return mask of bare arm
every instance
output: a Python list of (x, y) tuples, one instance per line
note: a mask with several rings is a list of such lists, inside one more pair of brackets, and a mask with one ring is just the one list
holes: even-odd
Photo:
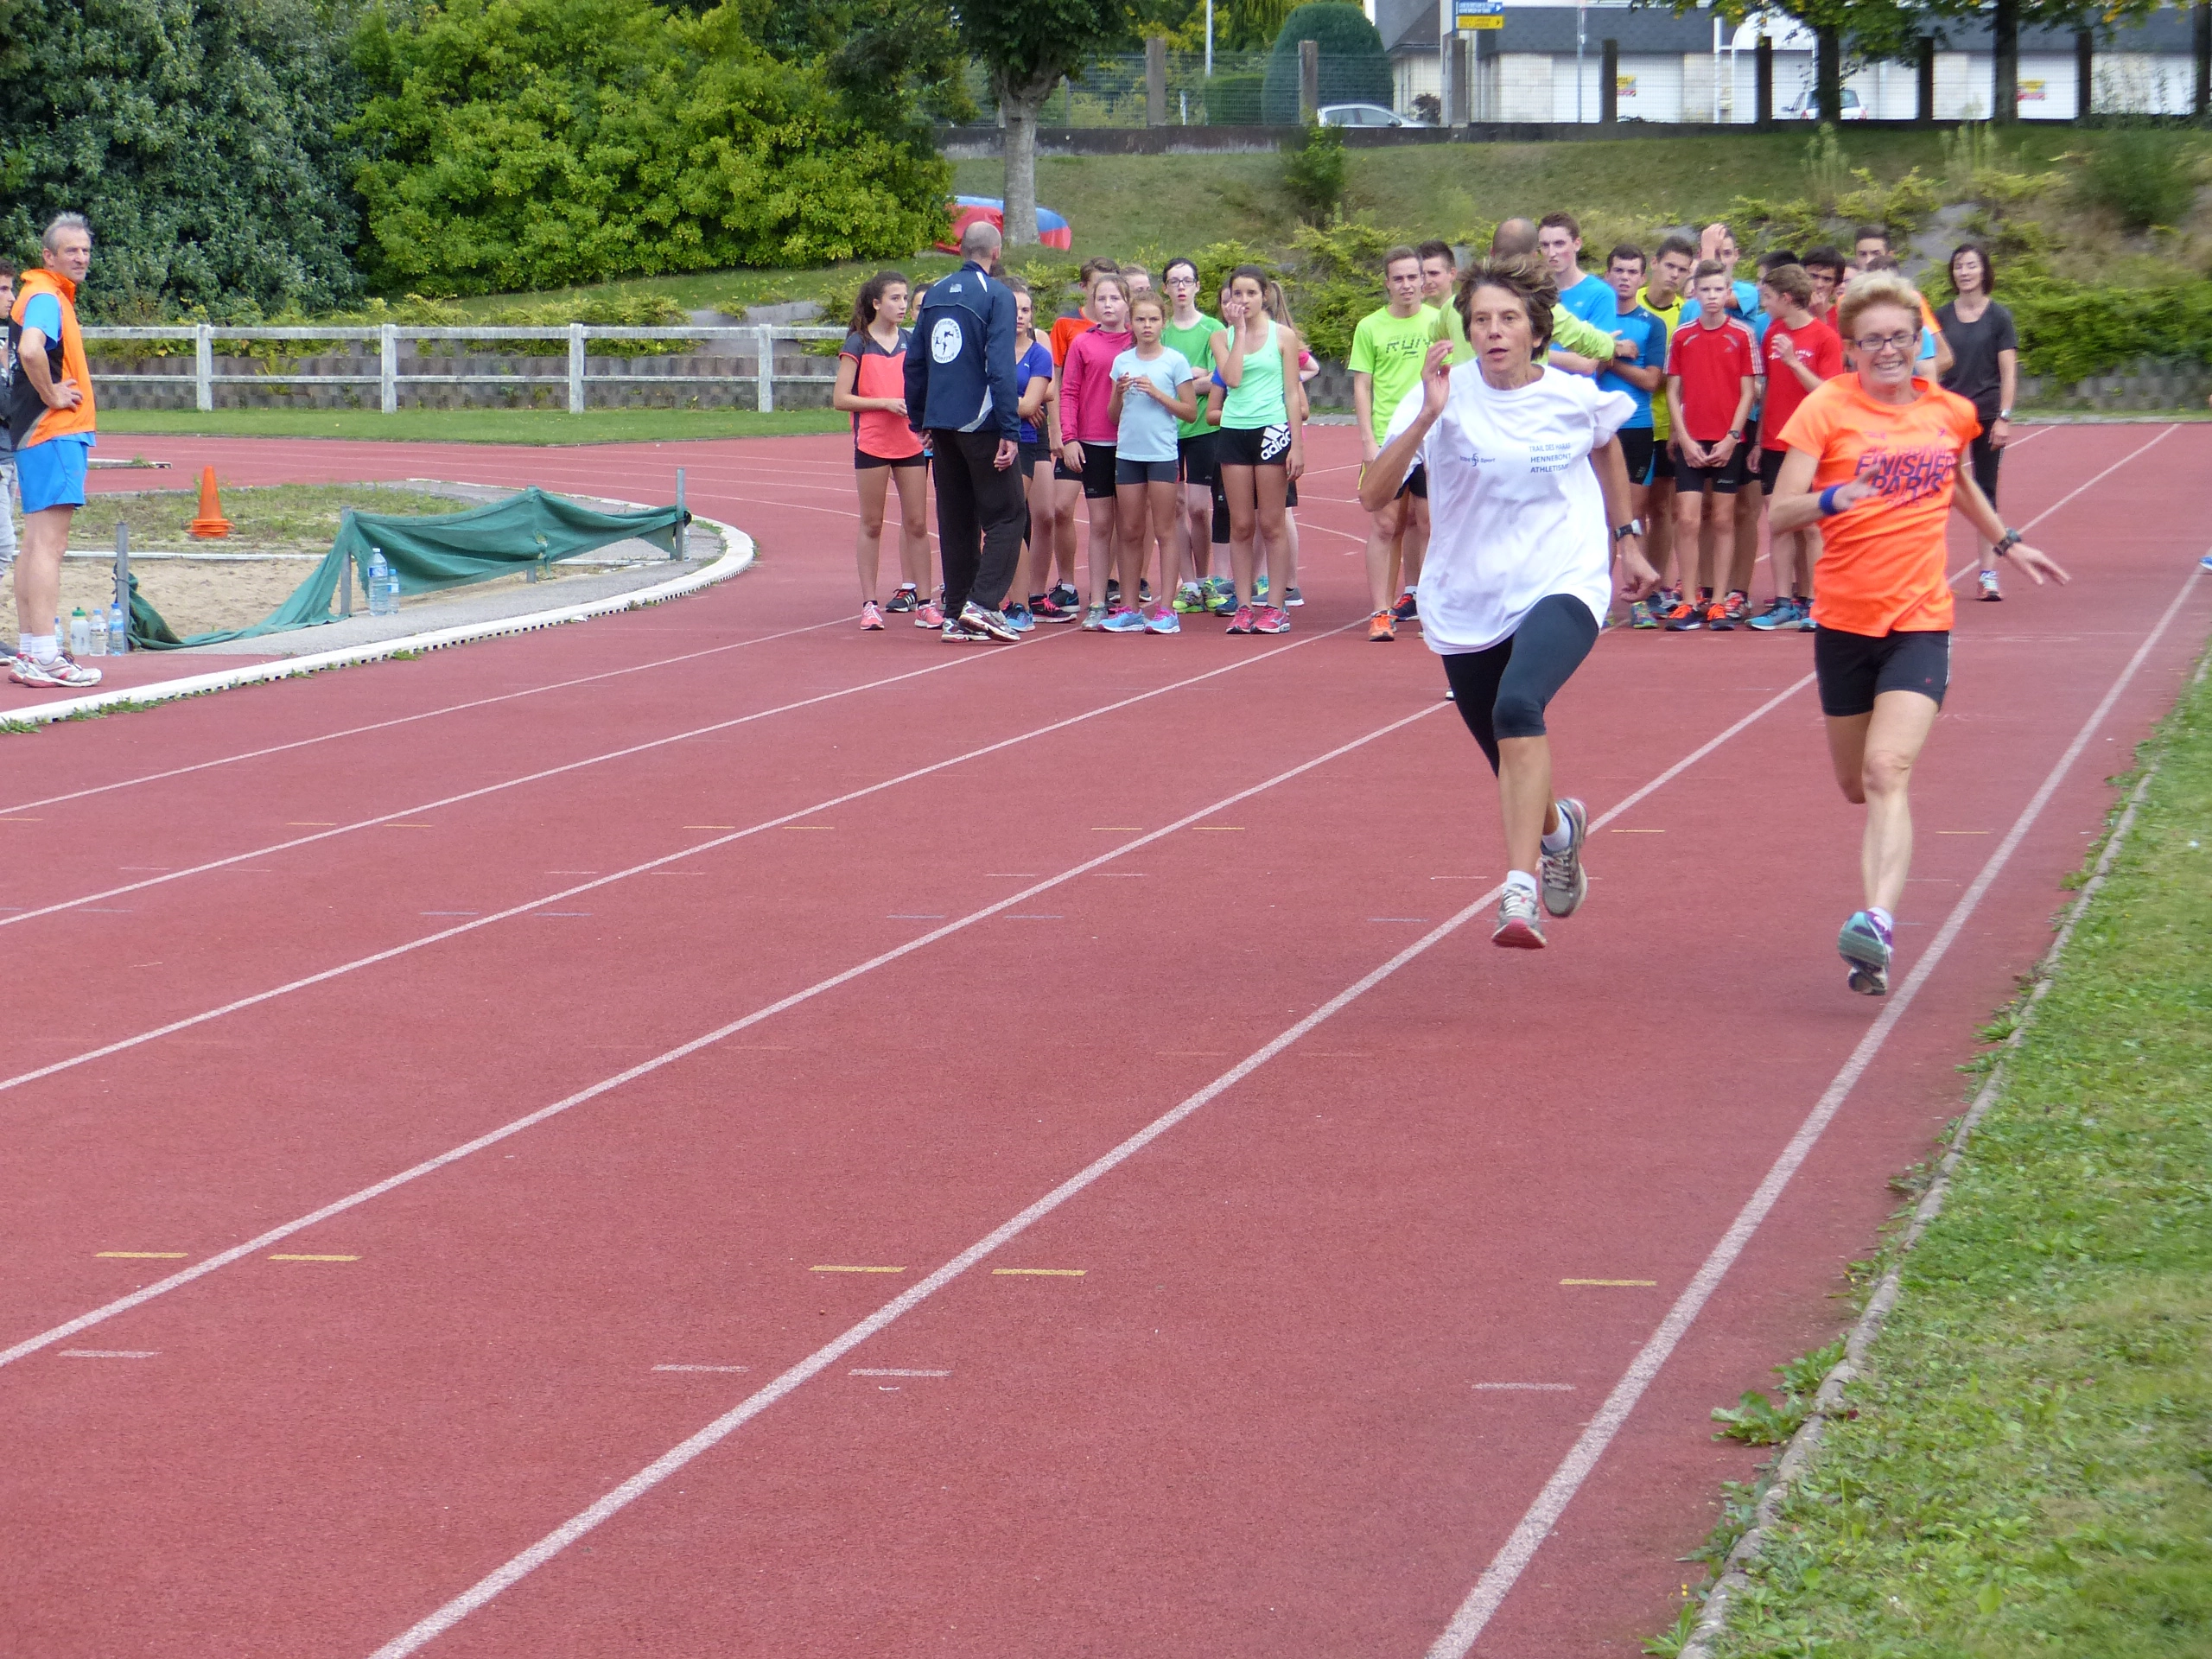
[(849, 413), (884, 410), (903, 416), (908, 411), (904, 398), (885, 398), (858, 396), (854, 391), (859, 364), (857, 359), (840, 354), (832, 398), (833, 409)]
[(1770, 531), (1777, 535), (1815, 525), (1821, 518), (1818, 498), (1809, 491), (1818, 464), (1817, 457), (1808, 451), (1793, 448), (1789, 450), (1779, 474), (1768, 510)]
[(1688, 434), (1682, 404), (1681, 376), (1670, 373), (1666, 379), (1666, 397), (1671, 424), (1672, 440), (1680, 448), (1684, 458), (1693, 466), (1710, 465), (1703, 447)]
[[(1998, 353), (2000, 411), (2007, 411), (2012, 408), (2017, 392), (2018, 375), (2018, 352), (2007, 347)], [(1993, 423), (1990, 439), (1993, 448), (2001, 448), (2009, 440), (2010, 419), (2001, 412), (1999, 419)]]
[(1302, 343), (1294, 331), (1278, 324), (1275, 335), (1283, 362), (1286, 410), (1291, 443), (1287, 459), (1287, 479), (1294, 482), (1304, 471), (1303, 427), (1308, 404), (1298, 372)]
[(1354, 371), (1351, 375), (1355, 421), (1360, 433), (1364, 460), (1371, 463), (1380, 451), (1373, 435), (1373, 377), (1370, 372)]
[(1243, 340), (1241, 317), (1239, 321), (1225, 331), (1211, 336), (1209, 346), (1224, 385), (1232, 389), (1241, 384), (1245, 353)]
[[(1610, 365), (1611, 371), (1624, 380), (1646, 391), (1657, 391), (1663, 378), (1662, 371), (1656, 367), (1637, 365), (1623, 357), (1617, 357)], [(1632, 346), (1633, 342), (1623, 341), (1624, 346)]]
[(1448, 340), (1433, 342), (1427, 354), (1421, 385), (1422, 404), (1417, 416), (1407, 429), (1395, 435), (1362, 471), (1357, 491), (1362, 507), (1376, 513), (1395, 499), (1420, 452), (1427, 433), (1446, 408), (1449, 391), (1448, 362), (1452, 345)]
[(1020, 418), (1035, 425), (1037, 415), (1045, 404), (1050, 386), (1049, 377), (1031, 376), (1017, 404), (1017, 412)]
[(1163, 397), (1159, 399), (1162, 405), (1175, 415), (1179, 421), (1187, 422), (1196, 418), (1198, 404), (1196, 388), (1199, 383), (1195, 377), (1179, 383), (1177, 397), (1172, 400)]

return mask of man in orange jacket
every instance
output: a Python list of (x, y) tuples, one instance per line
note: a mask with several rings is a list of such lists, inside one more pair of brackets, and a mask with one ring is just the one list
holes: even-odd
[(21, 648), (10, 673), (15, 683), (37, 687), (84, 688), (99, 683), (100, 673), (70, 660), (58, 635), (60, 573), (73, 511), (83, 504), (90, 449), (95, 442), (95, 401), (73, 301), (92, 261), (92, 239), (83, 216), (64, 213), (49, 224), (42, 240), (43, 268), (22, 273), (8, 322), (9, 358), (16, 365), (6, 412), (26, 522), (16, 567), (16, 594)]

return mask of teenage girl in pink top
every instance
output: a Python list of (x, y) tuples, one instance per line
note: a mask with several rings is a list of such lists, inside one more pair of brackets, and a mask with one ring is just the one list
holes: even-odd
[(927, 531), (927, 463), (920, 437), (908, 427), (903, 368), (911, 332), (900, 326), (906, 311), (910, 284), (901, 273), (886, 270), (868, 280), (856, 297), (849, 335), (840, 351), (832, 406), (852, 416), (860, 515), (855, 551), (863, 601), (861, 626), (869, 632), (884, 628), (883, 613), (877, 601), (880, 543), (890, 482), (895, 479), (900, 509), (899, 555), (903, 580), (888, 608), (894, 613), (912, 613), (919, 627), (940, 627), (943, 619), (931, 601), (931, 557)]
[[(1103, 272), (1094, 279), (1090, 306), (1097, 324), (1071, 340), (1062, 365), (1059, 404), (1063, 466), (1081, 479), (1089, 516), (1088, 593), (1083, 623), (1085, 630), (1102, 631), (1108, 614), (1108, 583), (1115, 575), (1118, 543), (1115, 467), (1117, 428), (1109, 408), (1114, 388), (1111, 371), (1115, 358), (1135, 344), (1128, 326), (1128, 296), (1126, 283), (1119, 276)], [(1125, 607), (1136, 601), (1134, 574), (1125, 576), (1122, 597)]]

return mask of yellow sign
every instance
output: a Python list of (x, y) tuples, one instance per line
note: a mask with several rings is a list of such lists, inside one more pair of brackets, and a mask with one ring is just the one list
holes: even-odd
[(1502, 15), (1491, 14), (1462, 18), (1459, 32), (1464, 35), (1484, 30), (1502, 29), (1505, 19)]
[(1620, 98), (1632, 98), (1636, 96), (1636, 77), (1632, 75), (1620, 75), (1617, 77), (1616, 86), (1617, 96)]
[(2040, 79), (2023, 79), (2018, 82), (2018, 97), (2020, 101), (2044, 101), (2046, 98), (2046, 81)]

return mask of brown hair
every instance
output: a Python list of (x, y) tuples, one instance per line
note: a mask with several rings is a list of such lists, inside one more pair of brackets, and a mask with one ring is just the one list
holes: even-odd
[(1478, 289), (1488, 287), (1507, 290), (1522, 302), (1529, 318), (1534, 351), (1541, 352), (1550, 342), (1558, 289), (1548, 266), (1535, 255), (1519, 254), (1474, 260), (1460, 276), (1455, 301), (1463, 325), (1472, 336), (1472, 298)]
[(1855, 337), (1859, 317), (1869, 309), (1886, 306), (1904, 310), (1911, 317), (1916, 331), (1921, 327), (1920, 296), (1917, 289), (1901, 276), (1885, 272), (1869, 272), (1857, 276), (1845, 288), (1838, 307), (1839, 332), (1847, 341)]
[(1164, 321), (1167, 314), (1166, 303), (1158, 294), (1147, 289), (1139, 292), (1128, 303), (1129, 315), (1133, 319), (1135, 309), (1148, 306), (1159, 313)]
[(1385, 252), (1381, 260), (1381, 268), (1386, 278), (1391, 267), (1400, 262), (1411, 259), (1419, 265), (1421, 257), (1414, 246), (1401, 244), (1393, 246)]
[(1847, 268), (1847, 262), (1840, 251), (1831, 245), (1823, 245), (1808, 251), (1802, 256), (1800, 263), (1807, 269), (1822, 270), (1834, 278), (1840, 278)]
[(1684, 256), (1695, 262), (1700, 251), (1694, 240), (1680, 233), (1671, 233), (1661, 240), (1656, 251), (1655, 260), (1672, 254)]
[(10, 261), (3, 257), (0, 257), (0, 278), (12, 282), (19, 273), (16, 266)]
[(1692, 283), (1709, 276), (1718, 276), (1726, 277), (1729, 275), (1729, 267), (1720, 260), (1708, 258), (1700, 261), (1694, 268), (1692, 274)]
[(1126, 308), (1132, 296), (1128, 283), (1117, 270), (1096, 272), (1089, 280), (1087, 285), (1094, 302), (1098, 289), (1109, 283), (1120, 291)]
[(1109, 257), (1095, 257), (1084, 262), (1081, 268), (1079, 278), (1080, 285), (1088, 292), (1096, 277), (1102, 275), (1121, 275), (1121, 269), (1117, 262)]
[(1802, 264), (1793, 263), (1776, 267), (1765, 273), (1761, 279), (1764, 285), (1800, 305), (1808, 304), (1813, 292), (1813, 283), (1808, 273)]
[(1886, 227), (1872, 225), (1862, 225), (1854, 231), (1852, 240), (1855, 245), (1859, 242), (1870, 239), (1879, 239), (1886, 250), (1891, 245), (1891, 238)]
[(1554, 228), (1564, 228), (1571, 237), (1579, 239), (1581, 235), (1578, 222), (1572, 214), (1562, 211), (1555, 211), (1545, 214), (1538, 221), (1538, 229)]
[(1448, 264), (1456, 266), (1457, 260), (1450, 245), (1440, 239), (1431, 239), (1419, 244), (1414, 250), (1417, 256), (1424, 264), (1431, 258), (1441, 258)]
[(865, 334), (872, 327), (880, 302), (889, 288), (895, 285), (907, 287), (912, 297), (912, 283), (905, 273), (888, 270), (880, 271), (864, 283), (856, 295), (849, 324), (849, 333)]
[(1608, 257), (1608, 266), (1615, 263), (1632, 263), (1639, 266), (1645, 266), (1649, 263), (1643, 250), (1635, 245), (1624, 243), (1614, 246)]

